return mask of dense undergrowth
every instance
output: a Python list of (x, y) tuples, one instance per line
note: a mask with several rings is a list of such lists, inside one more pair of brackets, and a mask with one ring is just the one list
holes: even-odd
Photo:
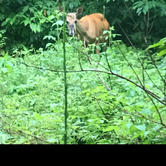
[[(82, 47), (78, 44), (79, 52), (75, 43), (70, 44), (66, 43), (67, 70), (68, 98), (68, 144), (135, 144), (166, 143), (166, 124), (165, 120), (166, 116), (165, 110), (164, 95), (165, 86), (162, 78), (165, 78), (165, 71), (164, 60), (156, 62), (157, 70), (147, 52), (142, 50), (134, 50), (130, 47), (126, 47), (123, 43), (115, 43), (107, 49), (106, 53), (102, 52), (100, 56), (92, 53), (87, 54), (82, 52)], [(16, 51), (12, 56), (7, 54), (0, 58), (0, 83), (1, 89), (0, 94), (1, 98), (0, 131), (0, 143), (4, 144), (45, 144), (49, 143), (64, 144), (64, 94), (63, 55), (62, 42), (58, 42), (52, 45), (45, 51), (43, 49), (35, 50), (34, 49), (28, 50), (26, 48), (21, 52)], [(153, 59), (157, 58), (154, 54)]]
[[(111, 26), (114, 25), (116, 35), (109, 32), (109, 37), (115, 40), (110, 40), (110, 44), (106, 52), (102, 52), (98, 55), (94, 54), (94, 45), (86, 49), (82, 48), (82, 43), (67, 37), (65, 48), (66, 48), (67, 90), (67, 100), (68, 118), (64, 112), (65, 108), (65, 96), (63, 63), (64, 63), (63, 35), (65, 34), (65, 27), (62, 15), (58, 10), (58, 6), (62, 6), (62, 0), (54, 1), (46, 0), (34, 1), (18, 0), (14, 1), (10, 0), (6, 1), (0, 0), (0, 92), (0, 144), (65, 144), (65, 118), (67, 118), (67, 144), (162, 144), (166, 143), (166, 112), (166, 98), (165, 100), (166, 79), (165, 70), (166, 58), (164, 58), (166, 51), (164, 34), (165, 30), (164, 16), (166, 15), (166, 6), (164, 0), (156, 1), (140, 1), (129, 0), (117, 1), (85, 0), (65, 1), (65, 7), (67, 12), (72, 11), (83, 5), (84, 11), (83, 16), (89, 14), (98, 12), (103, 13), (108, 20)], [(124, 44), (118, 40), (122, 40), (126, 43)], [(133, 46), (128, 48), (125, 44)]]

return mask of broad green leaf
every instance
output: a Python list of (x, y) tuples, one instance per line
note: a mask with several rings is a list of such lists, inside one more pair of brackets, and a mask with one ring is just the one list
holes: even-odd
[(127, 122), (126, 127), (129, 129), (132, 124), (133, 123), (128, 123)]
[(10, 22), (11, 18), (9, 16), (6, 20), (7, 23)]
[(46, 45), (46, 49), (47, 48), (53, 44), (51, 43), (47, 43)]
[(103, 35), (109, 32), (108, 30), (104, 30), (103, 33)]
[(147, 49), (154, 48), (159, 46), (163, 43), (161, 39), (159, 42), (149, 46)]
[(152, 129), (155, 131), (157, 131), (161, 126), (162, 125), (157, 125)]
[(165, 49), (161, 51), (156, 55), (159, 57), (160, 57), (166, 54), (166, 49)]
[(15, 21), (17, 17), (16, 15), (15, 17), (13, 17), (10, 21), (10, 23), (12, 26)]
[(149, 144), (149, 141), (151, 140), (146, 140), (142, 143), (145, 144)]
[(115, 131), (119, 128), (116, 126), (110, 126), (106, 128), (103, 132), (105, 132), (115, 130)]
[(100, 46), (96, 46), (97, 48), (97, 49), (101, 50), (101, 47)]
[(141, 133), (139, 131), (137, 134), (132, 137), (132, 139), (139, 137)]
[(0, 21), (4, 20), (5, 16), (4, 15), (0, 13)]
[(7, 23), (7, 21), (3, 21), (1, 25), (1, 26), (5, 26)]
[(147, 2), (143, 9), (143, 13), (146, 14), (149, 9), (149, 6)]
[(5, 60), (6, 59), (2, 58), (0, 60), (0, 67), (2, 67), (3, 63), (4, 65)]
[(56, 142), (60, 142), (59, 141), (58, 139), (51, 138), (47, 140), (52, 143)]
[(22, 4), (24, 0), (17, 0), (18, 3), (22, 5)]
[(130, 127), (129, 131), (132, 132), (136, 132), (137, 130), (136, 126), (132, 124)]
[(20, 23), (24, 23), (25, 27), (26, 25), (31, 23), (29, 19), (26, 19)]
[(135, 125), (135, 126), (138, 130), (145, 131), (146, 127), (145, 125)]
[(6, 68), (1, 68), (1, 70), (3, 73), (7, 73), (8, 71), (8, 69)]
[(130, 95), (133, 96), (135, 95), (135, 92), (132, 90), (130, 90)]
[(23, 9), (24, 14), (29, 8), (29, 6), (25, 6)]
[(36, 99), (30, 99), (29, 102), (30, 100), (30, 105), (34, 105), (36, 101)]
[(140, 15), (142, 10), (142, 8), (138, 8), (136, 12)]
[(143, 22), (141, 22), (140, 27), (143, 31), (145, 28), (145, 23)]
[(41, 120), (42, 118), (40, 114), (36, 113), (35, 112), (34, 116), (36, 119), (37, 120)]
[(29, 8), (30, 12), (34, 13), (35, 12), (33, 7)]
[(149, 109), (142, 109), (140, 113), (143, 114), (147, 115), (151, 115), (151, 110)]
[(73, 2), (69, 3), (69, 8), (72, 9), (73, 7), (73, 3), (71, 3)]
[(147, 135), (151, 132), (149, 131), (145, 131), (144, 134), (145, 137), (147, 137)]
[[(55, 25), (63, 25), (63, 21), (61, 20), (57, 20), (59, 21), (56, 21)], [(53, 25), (54, 25), (54, 24), (53, 23)]]
[(39, 1), (35, 2), (35, 5), (37, 5), (41, 7), (45, 4), (42, 3), (45, 1)]
[(35, 32), (36, 34), (36, 32), (40, 32), (40, 26), (36, 24), (32, 23), (30, 25), (31, 30)]

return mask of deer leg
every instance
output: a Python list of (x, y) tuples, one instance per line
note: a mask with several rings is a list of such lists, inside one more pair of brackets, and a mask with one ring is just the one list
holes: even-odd
[[(96, 47), (96, 54), (100, 54), (100, 50)], [(96, 46), (99, 46), (99, 43), (101, 42), (97, 41), (96, 44)]]
[(89, 45), (88, 44), (85, 39), (85, 37), (83, 41), (83, 45), (85, 48)]
[(107, 49), (107, 42), (103, 43), (102, 51), (106, 51)]

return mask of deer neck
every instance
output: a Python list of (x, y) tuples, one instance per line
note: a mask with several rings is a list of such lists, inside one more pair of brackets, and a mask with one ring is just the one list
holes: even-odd
[(86, 40), (89, 44), (89, 41), (93, 40), (91, 38), (87, 33), (86, 29), (81, 25), (81, 21), (79, 20), (77, 20), (76, 27), (76, 32), (80, 35), (81, 41), (82, 39), (84, 43), (85, 41)]

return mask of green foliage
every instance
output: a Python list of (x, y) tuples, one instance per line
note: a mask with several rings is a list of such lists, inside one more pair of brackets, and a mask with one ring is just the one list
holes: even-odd
[(162, 16), (166, 15), (166, 6), (164, 5), (165, 1), (164, 0), (156, 1), (152, 1), (142, 0), (144, 1), (139, 1), (134, 3), (133, 8), (133, 9), (137, 11), (135, 12), (139, 15), (143, 13), (144, 14), (145, 14), (151, 10), (151, 9), (155, 9), (156, 14), (158, 11), (158, 15), (159, 13), (161, 17)]
[(37, 48), (45, 45), (48, 40), (43, 41), (43, 37), (47, 35), (57, 37), (57, 34), (56, 27), (52, 27), (52, 24), (56, 22), (59, 19), (60, 15), (58, 11), (56, 6), (57, 2), (53, 1), (27, 1), (23, 0), (23, 1), (18, 0), (14, 2), (13, 1), (1, 2), (4, 5), (0, 5), (0, 9), (2, 17), (1, 18), (1, 28), (5, 29), (5, 35), (8, 39), (6, 43), (10, 46), (15, 44), (16, 41), (29, 47), (32, 43)]
[[(138, 47), (142, 47), (145, 48), (153, 43), (158, 41), (159, 39), (164, 37), (165, 31), (165, 27), (164, 22), (163, 20), (166, 15), (166, 8), (165, 1), (163, 0), (138, 0), (140, 1), (129, 0), (121, 1), (117, 0), (113, 0), (113, 2), (111, 1), (107, 1), (109, 8), (105, 13), (109, 16), (114, 16), (112, 17), (108, 17), (109, 22), (113, 25), (114, 25), (117, 32), (121, 34), (122, 32), (122, 38), (124, 42), (132, 44), (131, 43), (131, 42)], [(126, 37), (128, 37), (128, 40), (126, 40)]]
[(166, 38), (164, 38), (159, 41), (159, 42), (149, 46), (147, 49), (156, 48), (156, 47), (160, 50), (158, 54), (157, 55), (158, 57), (162, 56), (166, 54)]
[[(160, 111), (160, 115), (165, 119), (165, 107), (158, 101), (154, 99), (154, 106), (147, 94), (141, 89), (128, 80), (124, 79), (113, 74), (107, 74), (100, 72), (100, 76), (111, 89), (111, 91), (106, 88), (93, 70), (86, 71), (80, 70), (80, 62), (83, 69), (91, 69), (91, 65), (85, 55), (74, 49), (76, 42), (71, 42), (72, 45), (66, 43), (66, 63), (68, 91), (68, 144), (146, 144), (165, 143), (165, 137), (161, 137), (160, 131), (165, 134), (165, 128), (160, 122), (160, 116), (156, 110), (156, 106)], [(53, 46), (48, 46), (48, 50), (38, 49), (40, 50), (29, 50), (24, 47), (24, 58), (18, 57), (13, 58), (7, 54), (0, 58), (0, 69), (1, 102), (0, 106), (2, 110), (0, 116), (1, 129), (0, 131), (1, 143), (29, 144), (36, 144), (40, 143), (44, 144), (49, 143), (64, 144), (64, 93), (63, 58), (62, 43), (58, 42)], [(139, 81), (130, 66), (128, 61), (125, 60), (124, 55), (127, 56), (139, 78), (141, 79), (142, 73), (138, 59), (138, 55), (145, 54), (143, 50), (139, 50), (137, 55), (132, 48), (127, 47), (123, 44), (117, 45), (115, 41), (108, 49), (106, 53), (109, 55), (106, 61), (106, 54), (100, 57), (94, 54), (89, 55), (98, 62), (107, 68), (107, 60), (108, 61), (112, 71), (139, 84)], [(145, 87), (150, 91), (157, 94), (158, 96), (162, 96), (160, 89), (164, 85), (157, 71), (147, 60), (146, 67), (151, 79), (146, 75), (144, 78)], [(103, 67), (94, 63), (98, 71), (103, 70)], [(164, 70), (160, 71), (164, 74)], [(16, 56), (19, 53), (15, 52)]]
[[(166, 143), (165, 100), (165, 66), (164, 61), (156, 61), (154, 55), (148, 54), (145, 50), (128, 47), (120, 41), (114, 38), (121, 38), (112, 32), (114, 28), (110, 28), (111, 32), (109, 32), (110, 44), (106, 52), (101, 52), (100, 55), (93, 54), (93, 44), (86, 49), (82, 48), (82, 41), (78, 42), (72, 38), (68, 38), (65, 44), (66, 54), (66, 63), (64, 63), (63, 49), (63, 44), (61, 38), (61, 31), (65, 32), (65, 28), (62, 28), (63, 23), (61, 15), (56, 9), (60, 2), (50, 1), (32, 1), (19, 0), (15, 1), (5, 1), (5, 6), (0, 6), (1, 22), (0, 37), (1, 41), (0, 48), (4, 49), (3, 57), (0, 57), (0, 95), (1, 99), (0, 106), (1, 110), (0, 117), (0, 139), (2, 144), (64, 144), (65, 125), (64, 108), (65, 102), (64, 73), (63, 68), (66, 64), (67, 76), (67, 107), (68, 111), (67, 120), (67, 144), (162, 144)], [(154, 27), (159, 29), (157, 23), (162, 20), (159, 10), (164, 1), (158, 1), (161, 5), (157, 4), (157, 0), (153, 5), (149, 4), (150, 1), (101, 1), (83, 1), (79, 0), (74, 2), (70, 0), (66, 2), (67, 9), (73, 9), (82, 4), (86, 10), (84, 14), (102, 11), (101, 6), (107, 2), (106, 11), (106, 16), (115, 16), (108, 21), (115, 23), (115, 32), (117, 33), (116, 23), (121, 23), (131, 38), (138, 42), (142, 42), (143, 36), (147, 39), (150, 32), (154, 32)], [(165, 51), (165, 38), (159, 42), (150, 46), (148, 49), (157, 48)], [(40, 42), (45, 41), (46, 49), (41, 48), (37, 49), (32, 44), (36, 45), (34, 41), (39, 43), (38, 47), (42, 45)], [(7, 42), (11, 47), (10, 42), (13, 42), (12, 54), (8, 55), (7, 48)], [(157, 19), (152, 29), (150, 25), (146, 23), (147, 19), (152, 24), (154, 15)], [(123, 2), (130, 7), (132, 16), (127, 11)], [(134, 28), (130, 21), (132, 17), (136, 19)], [(18, 44), (15, 40), (15, 36), (18, 36)], [(149, 12), (155, 14), (149, 17)], [(141, 20), (145, 16), (145, 21)], [(161, 28), (161, 33), (165, 30)]]
[(4, 56), (5, 54), (4, 48), (6, 44), (5, 39), (6, 41), (6, 37), (4, 37), (5, 30), (0, 30), (0, 56)]
[[(160, 38), (164, 38), (165, 30), (164, 18), (166, 14), (166, 6), (164, 0), (141, 0), (137, 1), (131, 0), (126, 0), (122, 1), (118, 0), (104, 0), (106, 1), (98, 0), (83, 0), (74, 0), (76, 1), (69, 0), (65, 0), (66, 12), (75, 12), (79, 6), (83, 6), (83, 14), (79, 18), (85, 15), (93, 13), (103, 13), (109, 22), (111, 26), (114, 25), (117, 33), (122, 34), (121, 37), (117, 37), (116, 39), (121, 39), (127, 44), (131, 44), (131, 41), (135, 46), (145, 48), (150, 45), (160, 40)], [(57, 7), (62, 5), (62, 1), (42, 0), (38, 1), (30, 0), (29, 1), (23, 0), (17, 0), (15, 1), (9, 0), (7, 1), (0, 1), (0, 32), (1, 30), (5, 31), (4, 36), (6, 38), (5, 43), (8, 47), (8, 50), (11, 50), (16, 44), (20, 43), (28, 47), (32, 45), (36, 48), (44, 47), (48, 42), (53, 43), (61, 38), (62, 38), (62, 34), (57, 31), (62, 24), (60, 15)]]

